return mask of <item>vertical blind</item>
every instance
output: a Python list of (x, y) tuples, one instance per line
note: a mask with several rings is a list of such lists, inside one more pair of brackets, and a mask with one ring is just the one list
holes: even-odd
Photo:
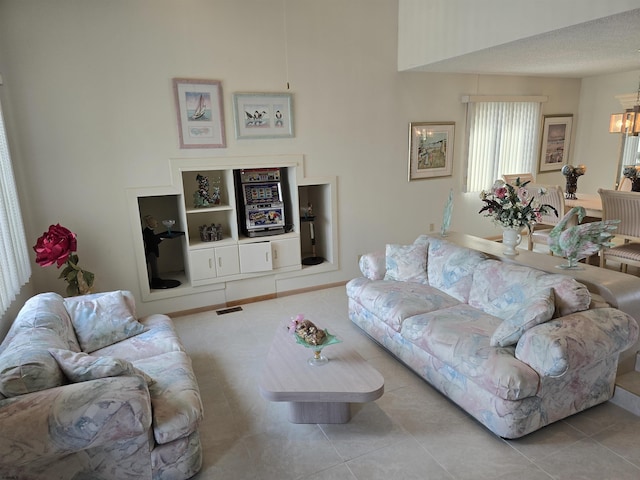
[(471, 192), (487, 189), (504, 174), (533, 172), (536, 164), (540, 111), (540, 102), (478, 102), (468, 103), (468, 119), (469, 129), (466, 191)]
[(22, 287), (28, 280), (31, 274), (31, 270), (26, 239), (10, 157), (1, 103), (0, 105), (0, 315), (4, 314)]

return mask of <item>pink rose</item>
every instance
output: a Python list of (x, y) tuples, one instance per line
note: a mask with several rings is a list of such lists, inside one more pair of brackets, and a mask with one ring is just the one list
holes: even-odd
[(72, 252), (74, 252), (77, 248), (76, 234), (58, 224), (56, 225), (51, 225), (48, 230), (38, 239), (36, 244), (33, 248), (36, 253), (36, 261), (40, 266), (45, 267), (57, 263), (57, 268), (61, 267), (67, 260)]
[(498, 187), (495, 191), (496, 196), (501, 199), (504, 199), (507, 195), (507, 189), (504, 187)]

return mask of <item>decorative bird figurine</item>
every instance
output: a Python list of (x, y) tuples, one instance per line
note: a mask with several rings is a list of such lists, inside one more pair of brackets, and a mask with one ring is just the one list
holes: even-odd
[(453, 189), (450, 189), (449, 195), (445, 207), (443, 214), (443, 222), (441, 228), (441, 233), (442, 237), (447, 236), (451, 221), (452, 212), (453, 208)]
[[(569, 263), (557, 266), (561, 268), (577, 268), (577, 261), (597, 253), (603, 247), (613, 247), (611, 240), (614, 236), (613, 231), (617, 229), (617, 225), (621, 220), (609, 220), (580, 224), (585, 216), (585, 208), (578, 206), (571, 209), (550, 232), (548, 241), (550, 249), (554, 254), (566, 258)], [(567, 225), (577, 216), (577, 225)]]

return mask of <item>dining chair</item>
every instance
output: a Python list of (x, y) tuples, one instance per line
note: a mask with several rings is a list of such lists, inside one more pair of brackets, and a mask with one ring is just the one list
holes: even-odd
[(515, 185), (517, 179), (520, 178), (520, 184), (527, 182), (533, 183), (535, 181), (534, 177), (532, 173), (520, 173), (518, 174), (503, 174), (502, 177), (505, 183)]
[(620, 263), (621, 270), (626, 273), (628, 265), (640, 267), (640, 193), (615, 190), (598, 189), (598, 192), (602, 200), (602, 220), (609, 220), (618, 219), (620, 221), (615, 232), (615, 237), (623, 240), (622, 244), (609, 248), (605, 248), (600, 251), (600, 267), (606, 267), (606, 260), (614, 260)]
[[(563, 191), (561, 187), (557, 185), (544, 185), (531, 183), (525, 186), (530, 196), (535, 196), (541, 204), (546, 204), (550, 205), (556, 209), (557, 215), (553, 212), (543, 215), (540, 222), (532, 225), (532, 229), (529, 235), (528, 246), (528, 250), (533, 250), (534, 244), (544, 244), (548, 247), (548, 241), (550, 232), (559, 222), (563, 218), (565, 209), (565, 199)], [(539, 194), (540, 189), (544, 189), (547, 193)], [(554, 255), (549, 248), (548, 253)]]
[(632, 187), (632, 180), (628, 178), (623, 176), (620, 180), (617, 190), (620, 191), (631, 191)]

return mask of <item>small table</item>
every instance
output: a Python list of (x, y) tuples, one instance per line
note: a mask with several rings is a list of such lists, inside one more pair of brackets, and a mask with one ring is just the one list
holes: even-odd
[(376, 400), (381, 397), (384, 391), (384, 377), (344, 342), (326, 347), (322, 354), (329, 358), (329, 362), (321, 366), (312, 366), (307, 363), (307, 359), (313, 356), (313, 350), (297, 344), (285, 326), (281, 326), (277, 330), (267, 357), (259, 387), (261, 395), (267, 400), (289, 402), (289, 421), (293, 423), (346, 423), (351, 419), (350, 403), (362, 403)]

